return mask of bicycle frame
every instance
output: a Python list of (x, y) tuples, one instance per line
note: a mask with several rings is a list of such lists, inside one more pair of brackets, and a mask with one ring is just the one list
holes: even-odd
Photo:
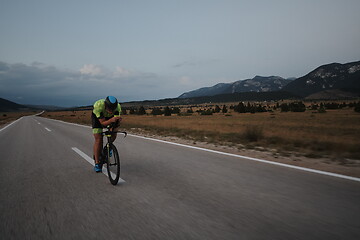
[(107, 142), (105, 146), (106, 146), (107, 150), (107, 153), (108, 155), (110, 150), (109, 149), (110, 143), (112, 143), (111, 139), (112, 135), (112, 134), (116, 133), (114, 134), (120, 133), (124, 134), (124, 139), (127, 135), (127, 132), (123, 131), (124, 132), (118, 131), (110, 131), (110, 127), (107, 127), (107, 131), (103, 132), (102, 135), (102, 136), (106, 136), (107, 140)]
[[(128, 134), (126, 132), (122, 132), (110, 130), (111, 128), (112, 127), (108, 126), (106, 131), (102, 132), (102, 136), (106, 136), (107, 140), (107, 144), (103, 148), (101, 152), (101, 159), (102, 163), (107, 164), (108, 176), (110, 180), (110, 182), (114, 185), (116, 185), (120, 176), (120, 161), (117, 149), (116, 148), (112, 141), (112, 138), (113, 134), (122, 133), (124, 134), (124, 139), (127, 135)], [(110, 153), (111, 148), (114, 162), (112, 164)], [(115, 166), (115, 176), (110, 168), (110, 167)]]

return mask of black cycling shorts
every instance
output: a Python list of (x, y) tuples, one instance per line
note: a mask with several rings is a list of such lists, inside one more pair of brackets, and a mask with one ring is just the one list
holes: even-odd
[[(99, 120), (93, 112), (91, 116), (92, 122), (92, 126), (94, 135), (96, 133), (101, 133), (103, 128), (105, 127), (103, 126), (102, 125)], [(117, 127), (119, 126), (119, 122), (116, 122), (113, 127)], [(102, 117), (106, 120), (108, 120), (112, 118), (113, 117)]]

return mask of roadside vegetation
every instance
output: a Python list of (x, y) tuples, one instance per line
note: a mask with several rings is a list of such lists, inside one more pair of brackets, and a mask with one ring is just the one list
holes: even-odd
[[(254, 102), (250, 103), (216, 104), (185, 106), (163, 106), (147, 108), (142, 106), (135, 108), (123, 108), (124, 113), (122, 127), (128, 131), (134, 133), (167, 137), (172, 136), (196, 142), (204, 142), (235, 147), (239, 149), (249, 149), (253, 148), (267, 150), (275, 150), (279, 153), (285, 154), (289, 152), (296, 152), (308, 157), (336, 157), (356, 159), (360, 159), (360, 115), (359, 110), (360, 102), (314, 102), (284, 101), (273, 103), (260, 103)], [(91, 111), (45, 112), (43, 116), (77, 123), (91, 125), (90, 119)]]
[(33, 111), (31, 112), (0, 112), (0, 127), (15, 120), (24, 116), (34, 115), (38, 112)]

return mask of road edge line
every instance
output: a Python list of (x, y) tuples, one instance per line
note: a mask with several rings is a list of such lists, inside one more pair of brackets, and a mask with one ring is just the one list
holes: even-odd
[(192, 146), (178, 143), (170, 142), (168, 141), (151, 138), (135, 135), (131, 134), (127, 134), (130, 136), (158, 142), (175, 145), (198, 150), (205, 151), (218, 154), (234, 157), (241, 158), (253, 161), (269, 164), (285, 167), (299, 170), (309, 172), (325, 175), (335, 177), (341, 178), (354, 181), (360, 182), (360, 178), (334, 173), (308, 168), (287, 164), (261, 159), (244, 156), (240, 155), (223, 152), (209, 149)]
[(21, 120), (23, 117), (20, 118), (15, 120), (9, 124), (0, 129), (0, 132), (4, 130), (12, 125), (17, 122)]
[(40, 116), (37, 117), (42, 117), (42, 118), (50, 120), (59, 122), (71, 125), (83, 127), (88, 128), (92, 128), (91, 126), (78, 124), (64, 121), (56, 119), (48, 118)]
[[(218, 151), (209, 149), (192, 146), (183, 144), (176, 143), (158, 139), (146, 137), (141, 136), (132, 134), (128, 134), (128, 136), (130, 136), (144, 139), (154, 141), (180, 146), (188, 148), (215, 153), (234, 157), (241, 158), (253, 161), (280, 166), (299, 170), (314, 173), (345, 179), (360, 182), (360, 178), (334, 173), (308, 168), (287, 164), (277, 162), (266, 160), (255, 158), (245, 156), (234, 154)], [(91, 128), (91, 126), (83, 125), (72, 123), (67, 122), (55, 119), (49, 119), (56, 121), (69, 124), (72, 125), (84, 127)]]

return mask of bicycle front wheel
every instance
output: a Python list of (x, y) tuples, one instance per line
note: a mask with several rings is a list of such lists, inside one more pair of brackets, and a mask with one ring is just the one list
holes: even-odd
[(118, 183), (120, 176), (120, 160), (118, 152), (115, 146), (111, 143), (109, 143), (109, 148), (108, 146), (106, 154), (107, 156), (107, 170), (109, 179), (111, 183), (111, 184), (115, 185)]

